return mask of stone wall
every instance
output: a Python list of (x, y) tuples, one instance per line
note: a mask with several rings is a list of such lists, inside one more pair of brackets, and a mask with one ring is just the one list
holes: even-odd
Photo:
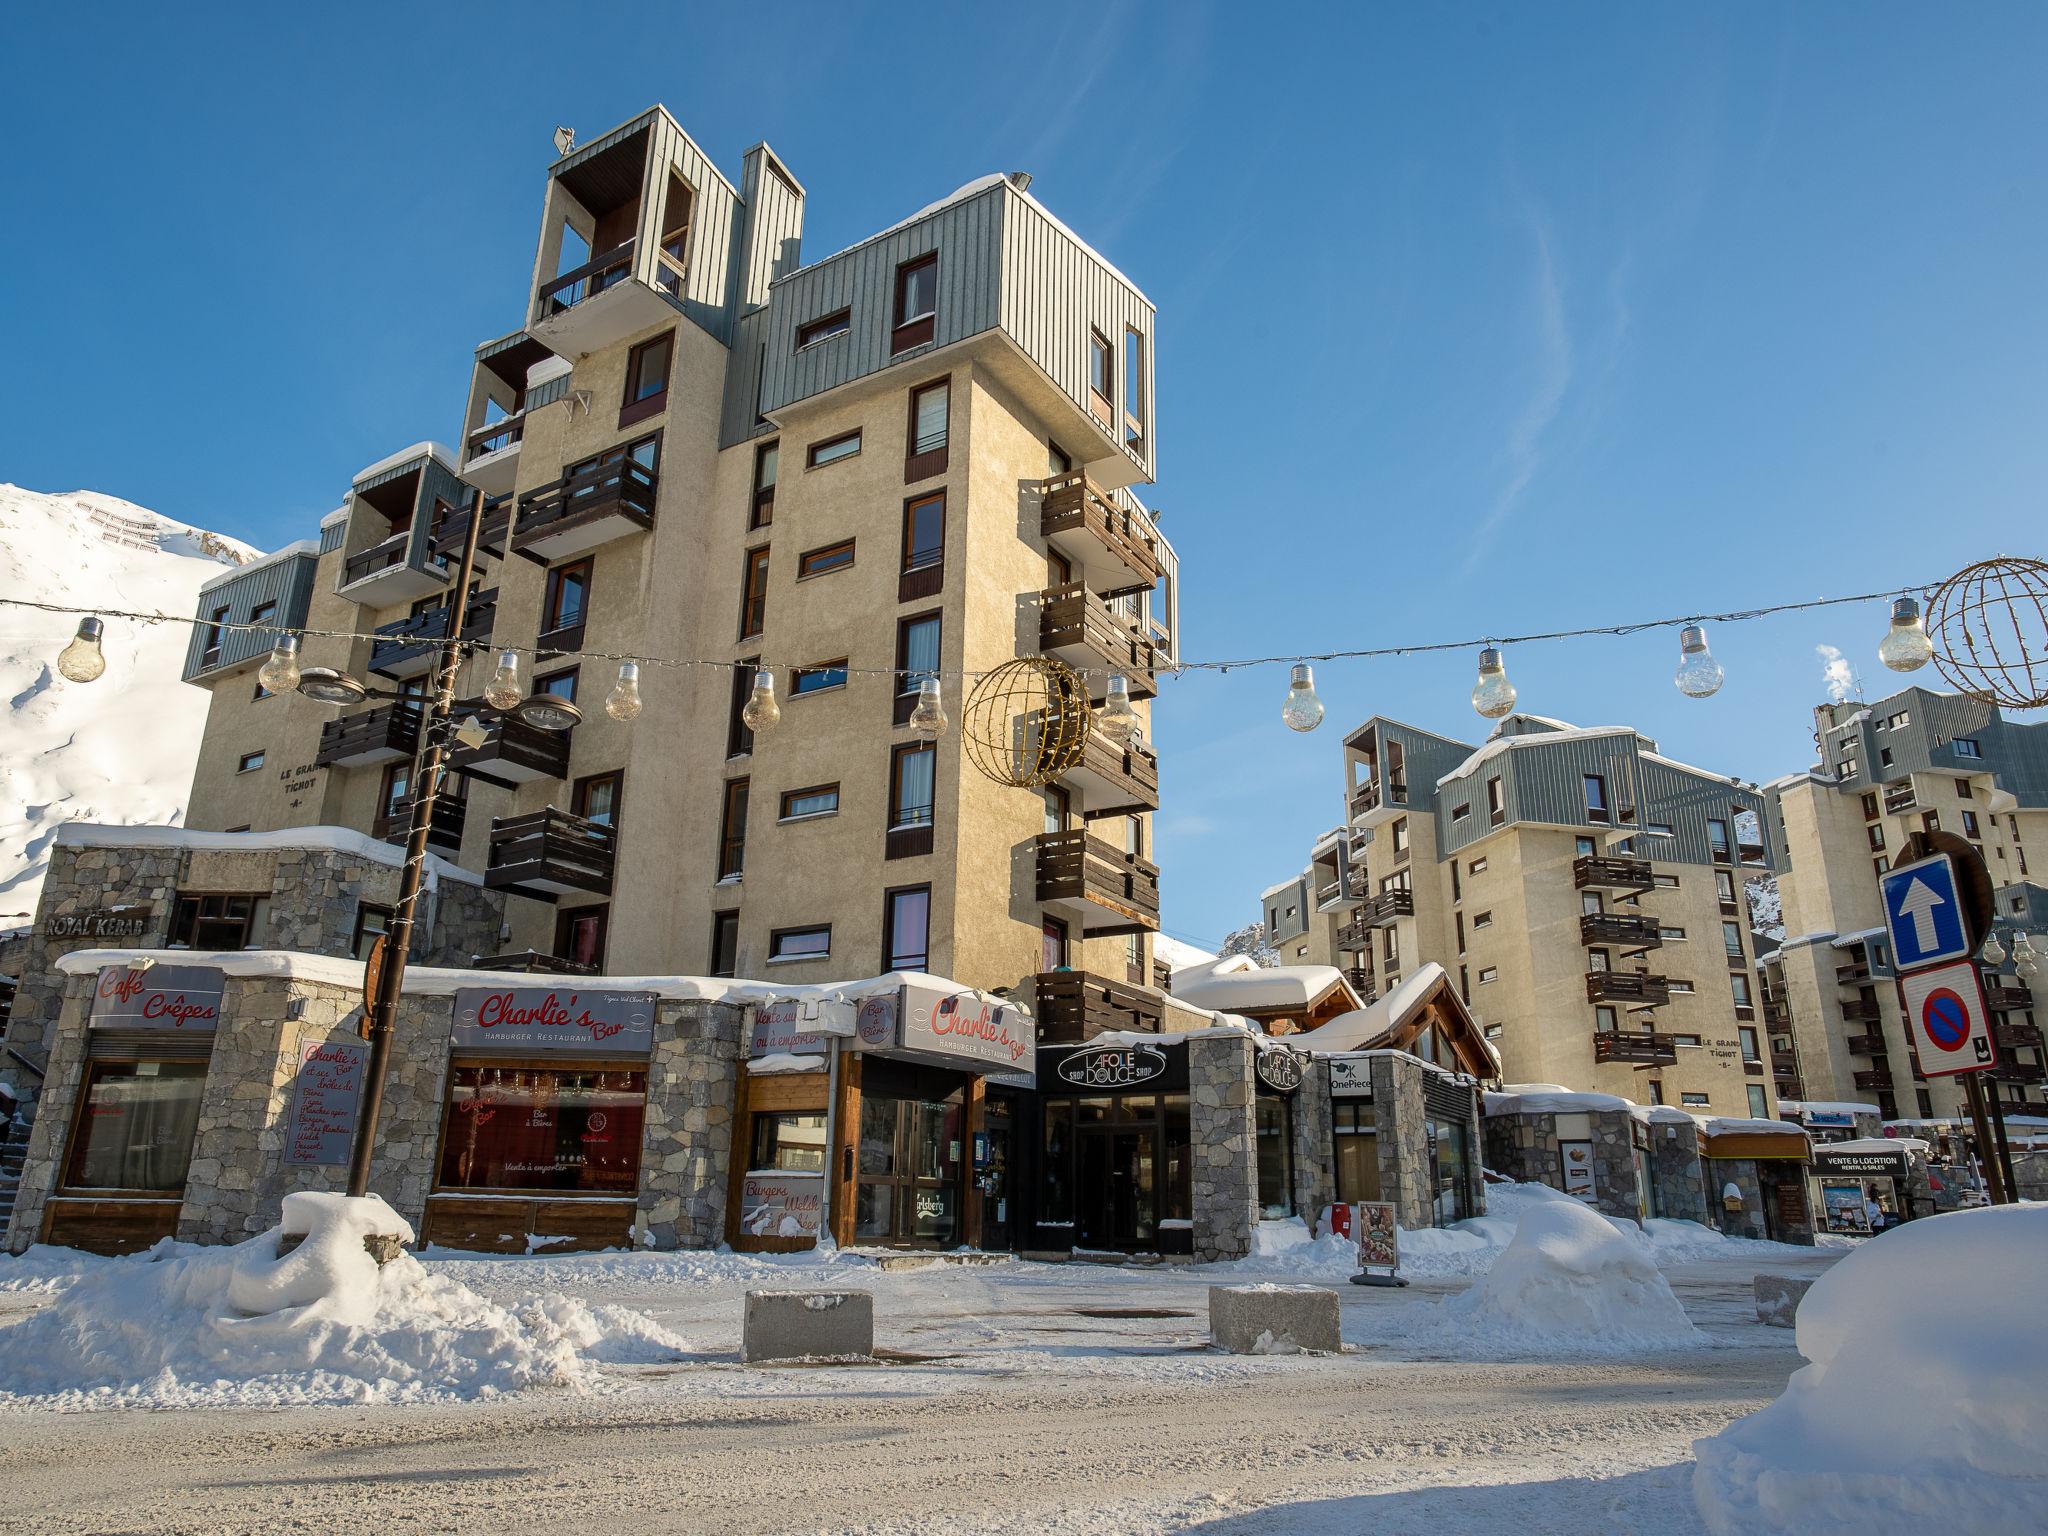
[(90, 975), (71, 978), (56, 976), (63, 985), (52, 1007), (52, 1045), (38, 1103), (39, 1111), (32, 1122), (13, 1213), (6, 1236), (6, 1249), (17, 1254), (34, 1242), (41, 1228), (46, 1202), (55, 1185), (57, 1167), (83, 1084), (87, 1037), (83, 1025), (97, 979)]
[[(1575, 1135), (1559, 1137), (1556, 1114), (1515, 1114), (1487, 1116), (1483, 1124), (1488, 1167), (1519, 1181), (1541, 1183), (1562, 1190), (1564, 1183), (1559, 1141), (1587, 1139)], [(1634, 1160), (1630, 1114), (1620, 1109), (1586, 1112), (1594, 1164), (1594, 1208), (1611, 1216), (1638, 1221), (1642, 1213)]]
[(1396, 1206), (1398, 1223), (1409, 1230), (1433, 1226), (1435, 1192), (1430, 1168), (1423, 1086), (1424, 1067), (1418, 1060), (1396, 1055), (1372, 1057), (1370, 1071), (1377, 1132), (1375, 1139), (1382, 1200)]
[(1193, 1257), (1200, 1262), (1246, 1257), (1258, 1212), (1251, 1040), (1247, 1037), (1190, 1038), (1188, 1045), (1193, 1171)]
[(1295, 1212), (1314, 1230), (1335, 1199), (1335, 1155), (1328, 1063), (1311, 1059), (1305, 1063), (1303, 1081), (1292, 1097), (1292, 1121)]
[(1691, 1124), (1653, 1123), (1648, 1126), (1648, 1165), (1654, 1193), (1652, 1209), (1660, 1218), (1711, 1223), (1697, 1129)]
[[(1754, 1160), (1747, 1159), (1703, 1159), (1703, 1167), (1711, 1218), (1721, 1231), (1731, 1236), (1757, 1238), (1764, 1237), (1763, 1195)], [(1740, 1207), (1731, 1210), (1725, 1203), (1731, 1185), (1741, 1200)]]
[(705, 1248), (722, 1243), (739, 1065), (746, 1049), (742, 1030), (743, 1008), (708, 1002), (663, 1002), (657, 1010), (655, 1044), (650, 1065), (638, 1222), (650, 1246)]

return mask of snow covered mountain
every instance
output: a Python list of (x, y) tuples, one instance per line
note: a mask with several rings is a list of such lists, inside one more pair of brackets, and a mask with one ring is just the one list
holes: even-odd
[[(33, 917), (56, 828), (69, 819), (114, 823), (181, 822), (208, 701), (205, 693), (180, 682), (190, 627), (107, 619), (104, 641), (107, 671), (91, 684), (68, 683), (55, 671), (56, 656), (76, 630), (77, 616), (0, 605), (0, 698), (7, 702), (0, 738), (0, 931), (23, 926)], [(89, 492), (47, 494), (0, 483), (0, 597), (35, 599), (91, 611), (98, 606), (190, 616), (203, 582), (258, 555), (249, 545), (174, 521), (120, 499)]]

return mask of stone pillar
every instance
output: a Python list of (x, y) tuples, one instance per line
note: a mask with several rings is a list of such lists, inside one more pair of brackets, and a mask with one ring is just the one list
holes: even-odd
[[(1762, 1192), (1754, 1161), (1749, 1159), (1702, 1159), (1708, 1205), (1714, 1221), (1725, 1234), (1739, 1237), (1762, 1238), (1765, 1232)], [(1730, 1212), (1723, 1203), (1725, 1188), (1734, 1185), (1743, 1199), (1741, 1209)]]
[(1395, 1205), (1400, 1226), (1414, 1230), (1434, 1224), (1434, 1190), (1430, 1169), (1422, 1079), (1424, 1069), (1419, 1061), (1398, 1054), (1373, 1057), (1371, 1071), (1377, 1132), (1376, 1141), (1382, 1199)]
[(1253, 1104), (1252, 1041), (1236, 1034), (1191, 1038), (1187, 1041), (1193, 1158), (1193, 1253), (1197, 1262), (1244, 1258), (1249, 1253), (1252, 1231), (1258, 1217), (1255, 1125)]
[[(396, 1014), (377, 1141), (372, 1156), (369, 1188), (423, 1234), (426, 1200), (435, 1178), (449, 1066), (453, 996), (402, 995)], [(357, 1028), (360, 1014), (353, 1010), (339, 1021), (343, 1032)]]
[(19, 1253), (38, 1240), (46, 1201), (57, 1183), (58, 1165), (65, 1152), (65, 1142), (84, 1079), (87, 1041), (85, 1020), (98, 978), (91, 975), (68, 977), (53, 973), (63, 986), (55, 998), (50, 1023), (51, 1046), (39, 1106), (31, 1127), (6, 1244), (9, 1252)]
[(1297, 1213), (1315, 1232), (1322, 1213), (1335, 1202), (1334, 1139), (1328, 1062), (1311, 1059), (1305, 1065), (1303, 1079), (1292, 1100), (1294, 1177), (1293, 1194)]
[(1590, 1111), (1595, 1177), (1595, 1208), (1607, 1215), (1639, 1222), (1642, 1215), (1642, 1192), (1635, 1165), (1632, 1116), (1625, 1110)]
[(729, 1179), (739, 1065), (743, 1052), (741, 1008), (721, 1002), (662, 1002), (657, 1009), (655, 1043), (650, 1063), (637, 1222), (654, 1248), (710, 1248), (722, 1241)]
[(1710, 1213), (1696, 1129), (1690, 1124), (1652, 1122), (1647, 1128), (1649, 1140), (1649, 1169), (1654, 1188), (1653, 1208), (1661, 1218), (1714, 1224)]

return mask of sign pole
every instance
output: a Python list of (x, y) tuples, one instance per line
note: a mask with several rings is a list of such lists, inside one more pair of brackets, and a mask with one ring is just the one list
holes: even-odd
[(2008, 1204), (2002, 1174), (1990, 1134), (1981, 1086), (1973, 1072), (1964, 1076), (1965, 1093), (1974, 1131), (1979, 1165), (1985, 1181), (1989, 1200), (1994, 1204)]
[(1995, 1091), (1987, 1087), (1984, 1094), (2008, 1202), (2012, 1203), (2018, 1201), (2016, 1173), (2013, 1166), (2003, 1107)]

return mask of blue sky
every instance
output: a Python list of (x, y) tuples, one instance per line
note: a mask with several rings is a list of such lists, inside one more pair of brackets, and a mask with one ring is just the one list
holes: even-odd
[[(14, 18), (1, 71), (13, 142), (1, 187), (14, 214), (0, 299), (0, 478), (42, 489), (98, 488), (268, 546), (304, 534), (359, 466), (406, 442), (456, 431), (473, 345), (518, 321), (554, 125), (594, 134), (661, 99), (731, 175), (746, 145), (767, 137), (810, 189), (806, 252), (826, 254), (988, 170), (1030, 169), (1035, 190), (1157, 302), (1160, 482), (1151, 494), (1183, 559), (1186, 656), (1269, 655), (1614, 622), (1926, 581), (1997, 550), (2040, 555), (2048, 448), (2048, 92), (2048, 11), (2037, 7), (1349, 7), (1333, 12), (1175, 6), (893, 8), (723, 7), (354, 6), (323, 11), (37, 7)], [(1340, 817), (1341, 733), (1375, 711), (1476, 740), (1469, 654), (1323, 667), (1324, 729), (1298, 738), (1278, 724), (1285, 669), (1188, 676), (1164, 687), (1158, 717), (1165, 805), (1157, 823), (1169, 931), (1213, 942)], [(1673, 633), (1521, 647), (1508, 658), (1525, 707), (1588, 724), (1636, 723), (1675, 756), (1759, 780), (1808, 762), (1821, 644), (1838, 645), (1878, 693), (1880, 605), (1719, 628), (1711, 638), (1730, 680), (1709, 702), (1677, 695)]]

